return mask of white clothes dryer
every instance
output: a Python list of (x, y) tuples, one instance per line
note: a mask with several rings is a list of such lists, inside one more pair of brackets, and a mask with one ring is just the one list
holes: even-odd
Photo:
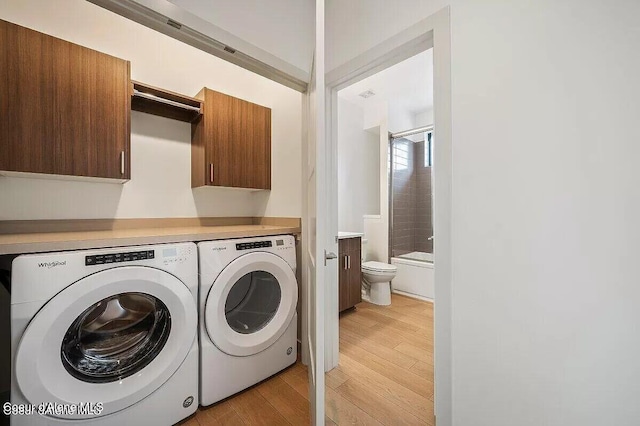
[(12, 407), (26, 407), (32, 411), (26, 414), (11, 416), (11, 425), (89, 425), (93, 426), (174, 424), (194, 413), (198, 406), (197, 281), (197, 249), (193, 242), (26, 255), (15, 258), (12, 266), (11, 318), (12, 340), (12, 372), (11, 399)]
[(200, 272), (200, 403), (205, 406), (220, 401), (269, 377), (297, 361), (297, 312), (298, 287), (296, 279), (296, 254), (294, 236), (270, 236), (258, 238), (204, 242), (198, 244)]

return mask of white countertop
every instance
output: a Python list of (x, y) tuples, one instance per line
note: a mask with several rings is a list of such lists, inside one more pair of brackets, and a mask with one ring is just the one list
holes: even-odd
[(360, 238), (364, 236), (364, 234), (362, 233), (357, 232), (353, 232), (339, 231), (338, 234), (338, 238), (341, 239), (356, 238)]

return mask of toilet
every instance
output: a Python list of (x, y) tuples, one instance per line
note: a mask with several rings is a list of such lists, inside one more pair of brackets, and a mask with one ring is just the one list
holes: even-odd
[(374, 261), (362, 262), (362, 271), (363, 283), (362, 296), (363, 300), (379, 305), (391, 305), (391, 287), (390, 282), (395, 277), (397, 269), (395, 265)]

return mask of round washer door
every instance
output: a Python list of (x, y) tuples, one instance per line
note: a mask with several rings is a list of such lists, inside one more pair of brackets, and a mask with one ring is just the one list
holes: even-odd
[(277, 341), (285, 332), (295, 313), (298, 295), (298, 288), (296, 279), (292, 269), (284, 260), (277, 255), (265, 252), (254, 252), (242, 256), (231, 262), (216, 278), (207, 297), (205, 307), (205, 323), (208, 335), (212, 341), (221, 351), (233, 356), (249, 356), (262, 351)]
[[(169, 273), (149, 267), (128, 266), (104, 270), (84, 278), (67, 287), (47, 302), (30, 322), (18, 346), (15, 367), (17, 384), (29, 402), (37, 405), (44, 402), (70, 404), (103, 402), (102, 416), (109, 415), (135, 404), (155, 391), (177, 371), (191, 349), (196, 335), (197, 321), (197, 309), (193, 296), (184, 283)], [(96, 418), (91, 413), (83, 414), (66, 412), (55, 416), (63, 419)]]

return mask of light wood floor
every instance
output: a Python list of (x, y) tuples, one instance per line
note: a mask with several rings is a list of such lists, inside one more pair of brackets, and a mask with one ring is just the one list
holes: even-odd
[[(353, 310), (342, 313), (340, 320), (340, 366), (326, 374), (326, 425), (431, 425), (435, 424), (433, 412), (433, 305), (393, 294), (391, 307), (382, 307), (363, 302)], [(307, 373), (306, 367), (299, 362), (281, 373), (239, 394), (213, 406), (201, 409), (182, 425), (186, 426), (233, 425), (304, 425), (310, 424)]]

